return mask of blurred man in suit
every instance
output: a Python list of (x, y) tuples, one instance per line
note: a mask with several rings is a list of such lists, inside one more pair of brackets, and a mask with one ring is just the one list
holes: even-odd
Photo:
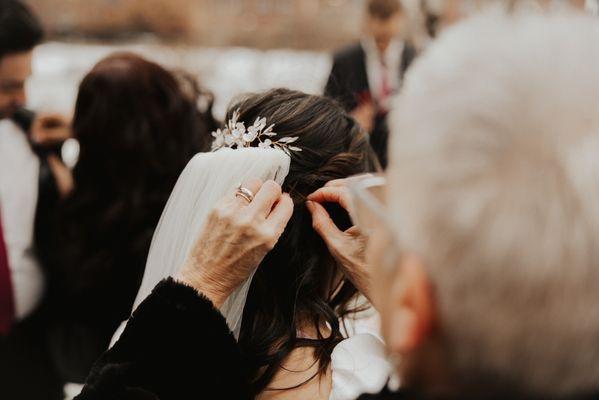
[(388, 129), (385, 121), (391, 97), (399, 90), (404, 74), (415, 56), (415, 50), (405, 39), (407, 28), (407, 15), (399, 0), (368, 0), (367, 5), (363, 36), (360, 42), (346, 48), (335, 54), (332, 70), (325, 89), (325, 94), (340, 101), (343, 105), (371, 136), (371, 143), (378, 155), (382, 165), (386, 167)]
[(35, 256), (34, 235), (35, 221), (41, 207), (58, 195), (55, 181), (48, 168), (48, 145), (51, 149), (69, 135), (68, 120), (58, 115), (36, 114), (24, 109), (26, 102), (25, 84), (32, 71), (31, 63), (33, 49), (44, 38), (41, 24), (27, 6), (16, 0), (1, 0), (0, 5), (0, 399), (62, 399), (62, 384), (55, 376), (46, 350), (43, 325), (43, 313), (39, 308), (44, 289), (44, 274)]

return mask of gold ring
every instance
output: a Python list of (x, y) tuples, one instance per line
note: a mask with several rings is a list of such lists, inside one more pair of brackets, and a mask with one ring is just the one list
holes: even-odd
[(254, 195), (251, 190), (250, 190), (246, 188), (241, 185), (239, 185), (235, 194), (237, 197), (241, 197), (245, 199), (248, 203), (251, 203), (254, 199)]

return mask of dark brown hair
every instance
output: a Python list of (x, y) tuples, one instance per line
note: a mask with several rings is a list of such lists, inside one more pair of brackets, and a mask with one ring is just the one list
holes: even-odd
[[(175, 76), (157, 64), (130, 53), (119, 53), (103, 59), (86, 75), (80, 86), (76, 104), (73, 126), (74, 134), (80, 144), (79, 160), (73, 172), (75, 187), (74, 192), (60, 204), (48, 251), (53, 293), (57, 294), (65, 310), (77, 309), (72, 315), (93, 316), (98, 321), (105, 321), (102, 331), (107, 345), (111, 334), (121, 321), (128, 317), (141, 280), (153, 232), (178, 177), (189, 160), (202, 149), (207, 133), (194, 101), (181, 88)], [(89, 311), (99, 304), (104, 305), (98, 313)]]
[(368, 14), (372, 17), (382, 20), (387, 20), (398, 13), (403, 11), (403, 8), (401, 4), (400, 0), (369, 0), (367, 6)]
[[(278, 244), (267, 256), (255, 274), (246, 303), (239, 343), (250, 364), (254, 378), (253, 385), (256, 394), (265, 389), (290, 353), (297, 347), (312, 347), (319, 366), (319, 374), (327, 370), (333, 348), (342, 338), (338, 318), (346, 313), (349, 300), (356, 294), (356, 289), (346, 280), (338, 281), (339, 270), (321, 238), (313, 229), (311, 217), (305, 206), (306, 197), (330, 180), (347, 177), (354, 174), (374, 170), (374, 158), (367, 136), (358, 125), (334, 100), (284, 89), (278, 89), (248, 97), (229, 108), (227, 119), (239, 108), (240, 120), (250, 123), (258, 117), (266, 117), (268, 125), (273, 124), (278, 138), (291, 136), (300, 138), (293, 145), (302, 148), (302, 152), (291, 152), (290, 171), (284, 182), (283, 190), (290, 193), (295, 204), (294, 213)], [(328, 207), (329, 211), (337, 224), (345, 230), (350, 225), (348, 215), (340, 207)], [(316, 338), (305, 338), (298, 334), (298, 329), (307, 324), (318, 333)], [(326, 324), (331, 329), (330, 334), (323, 334), (321, 328)]]
[(43, 29), (39, 20), (26, 4), (17, 0), (2, 0), (0, 3), (0, 59), (9, 54), (24, 52), (31, 50), (43, 40)]

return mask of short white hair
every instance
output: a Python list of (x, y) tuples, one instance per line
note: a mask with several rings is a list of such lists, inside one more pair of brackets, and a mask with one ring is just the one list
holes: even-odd
[(403, 91), (390, 118), (391, 134), (389, 180), (389, 203), (391, 218), (402, 248), (423, 256), (435, 288), (443, 334), (450, 349), (450, 363), (462, 380), (491, 379), (531, 393), (554, 395), (599, 389), (599, 21), (584, 15), (564, 14), (536, 15), (526, 14), (509, 15), (493, 13), (476, 17), (448, 30), (415, 63), (407, 76)]

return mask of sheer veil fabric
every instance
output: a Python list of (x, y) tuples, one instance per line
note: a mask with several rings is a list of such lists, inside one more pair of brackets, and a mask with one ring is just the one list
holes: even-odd
[[(218, 201), (227, 195), (233, 193), (238, 186), (248, 178), (259, 178), (263, 181), (271, 179), (282, 185), (289, 171), (290, 157), (282, 151), (274, 149), (250, 148), (233, 149), (225, 148), (214, 152), (197, 154), (188, 164), (180, 176), (169, 199), (154, 233), (141, 285), (134, 303), (133, 310), (149, 295), (157, 283), (166, 277), (175, 276), (185, 261), (201, 230), (209, 214)], [(230, 296), (220, 309), (236, 339), (239, 335), (244, 307), (252, 276)], [(117, 341), (126, 325), (126, 321), (119, 328), (113, 337), (112, 344)]]

